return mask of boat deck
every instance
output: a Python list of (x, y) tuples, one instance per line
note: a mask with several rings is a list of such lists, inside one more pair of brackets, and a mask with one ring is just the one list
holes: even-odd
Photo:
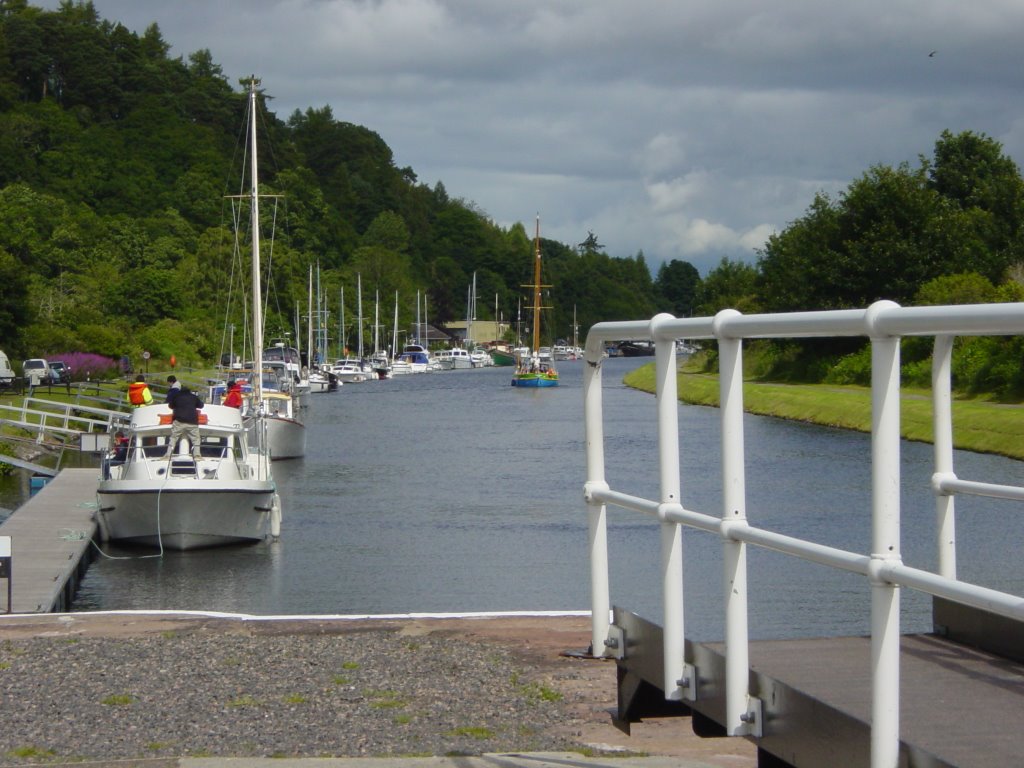
[(0, 536), (11, 536), (11, 606), (5, 605), (7, 589), (0, 589), (0, 610), (16, 613), (42, 613), (67, 610), (91, 556), (91, 541), (97, 531), (94, 515), (98, 470), (94, 468), (81, 469), (64, 469), (0, 525)]

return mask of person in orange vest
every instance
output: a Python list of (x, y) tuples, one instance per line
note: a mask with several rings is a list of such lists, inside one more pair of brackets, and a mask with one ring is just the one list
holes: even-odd
[(237, 408), (241, 408), (243, 404), (242, 389), (242, 383), (236, 380), (228, 381), (228, 390), (222, 403), (224, 406)]
[(140, 374), (136, 377), (136, 381), (129, 385), (127, 396), (128, 401), (133, 408), (142, 406), (152, 404), (153, 398), (148, 386), (145, 381), (144, 375)]

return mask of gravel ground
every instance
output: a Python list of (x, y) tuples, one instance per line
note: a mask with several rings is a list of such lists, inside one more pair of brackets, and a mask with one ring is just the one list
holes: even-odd
[(392, 628), (316, 633), (277, 632), (245, 625), (227, 631), (184, 625), (124, 638), (63, 632), (29, 636), (6, 632), (0, 624), (0, 760), (5, 764), (83, 760), (135, 759), (180, 756), (356, 756), (475, 754), (487, 752), (566, 750), (576, 746), (547, 726), (564, 715), (561, 694), (532, 678), (506, 647), (431, 633), (409, 634)]

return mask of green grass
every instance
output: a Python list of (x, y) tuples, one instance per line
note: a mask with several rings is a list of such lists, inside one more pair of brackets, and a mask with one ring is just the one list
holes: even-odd
[[(870, 433), (871, 423), (871, 392), (865, 387), (818, 384), (795, 385), (746, 380), (743, 387), (744, 407), (747, 412)], [(977, 399), (960, 399), (953, 401), (953, 425), (954, 447), (966, 450), (1003, 455), (1015, 459), (1024, 459), (1024, 408)], [(918, 389), (903, 389), (901, 393), (901, 434), (905, 439), (933, 443), (931, 392)], [(719, 403), (719, 383), (716, 375), (683, 371), (677, 375), (679, 399), (687, 403), (717, 407)], [(627, 385), (648, 392), (654, 392), (654, 367), (652, 363), (628, 374), (624, 380)]]
[(370, 707), (376, 709), (401, 709), (406, 707), (407, 703), (396, 691), (390, 690), (372, 690), (364, 692), (366, 696), (370, 701)]
[(31, 746), (16, 747), (8, 752), (9, 756), (26, 759), (35, 759), (52, 757), (56, 754), (54, 750), (41, 748), (29, 745)]
[(131, 695), (123, 694), (114, 694), (108, 696), (101, 700), (102, 704), (110, 706), (127, 706), (133, 703), (134, 699)]
[(494, 732), (490, 729), (485, 727), (477, 727), (467, 726), (465, 727), (459, 727), (447, 732), (445, 735), (451, 737), (465, 736), (481, 740), (490, 739), (495, 736)]
[(259, 706), (259, 701), (255, 698), (249, 695), (243, 695), (233, 699), (228, 702), (227, 706), (233, 708), (244, 708), (248, 707)]

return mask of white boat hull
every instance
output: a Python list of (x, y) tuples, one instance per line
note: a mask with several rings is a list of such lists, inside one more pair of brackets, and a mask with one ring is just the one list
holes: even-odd
[(262, 541), (270, 532), (270, 521), (276, 493), (272, 482), (258, 480), (238, 481), (229, 487), (203, 479), (173, 477), (165, 482), (152, 480), (102, 480), (97, 490), (100, 528), (104, 539), (172, 550), (186, 550), (230, 544)]
[(306, 450), (306, 429), (304, 424), (294, 419), (282, 417), (268, 417), (266, 421), (268, 442), (271, 460), (299, 458), (304, 457)]

